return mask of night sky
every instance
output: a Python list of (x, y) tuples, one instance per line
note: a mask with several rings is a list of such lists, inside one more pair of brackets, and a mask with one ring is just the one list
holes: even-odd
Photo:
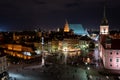
[(5, 31), (12, 30), (32, 30), (36, 28), (40, 28), (44, 30), (46, 30), (50, 29), (51, 30), (55, 29), (59, 27), (63, 27), (65, 23), (66, 18), (70, 24), (75, 23), (82, 24), (84, 28), (100, 29), (99, 28), (103, 14), (104, 3), (105, 5), (106, 3), (106, 13), (110, 28), (119, 28), (120, 30), (120, 0), (107, 0), (105, 4), (105, 0), (0, 0), (0, 31), (5, 30)]

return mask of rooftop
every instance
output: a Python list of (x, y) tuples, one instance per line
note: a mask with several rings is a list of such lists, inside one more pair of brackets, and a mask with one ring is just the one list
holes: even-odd
[(112, 39), (111, 42), (111, 49), (120, 49), (120, 44), (119, 46), (120, 42), (120, 39)]

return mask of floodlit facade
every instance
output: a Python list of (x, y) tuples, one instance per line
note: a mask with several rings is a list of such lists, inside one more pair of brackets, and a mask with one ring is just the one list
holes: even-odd
[(17, 44), (6, 44), (2, 46), (4, 47), (2, 48), (6, 48), (4, 49), (4, 53), (6, 53), (12, 56), (13, 56), (25, 59), (30, 59), (34, 57), (32, 56), (34, 52), (32, 48), (33, 47), (24, 46)]
[(105, 7), (104, 8), (104, 13), (103, 18), (101, 22), (100, 29), (100, 34), (105, 35), (109, 34), (109, 27), (107, 17), (106, 19)]
[(120, 42), (120, 39), (118, 38), (119, 39), (111, 37), (111, 35), (109, 33), (109, 27), (108, 22), (105, 16), (105, 11), (104, 13), (104, 17), (101, 24), (100, 29), (100, 43), (99, 44), (100, 56), (103, 62), (104, 67), (107, 69), (120, 70), (120, 44), (119, 46)]
[(88, 31), (87, 33), (87, 29), (86, 31), (81, 24), (69, 24), (70, 30), (71, 28), (74, 32), (74, 34), (81, 35), (83, 36), (88, 35), (89, 37)]
[(86, 31), (81, 24), (68, 24), (67, 20), (66, 23), (64, 27), (64, 32), (70, 32), (70, 30), (73, 30), (74, 34), (79, 35), (85, 36), (85, 35), (89, 36), (88, 31), (87, 33), (87, 29)]
[(64, 32), (69, 32), (70, 31), (68, 22), (66, 21), (64, 28)]
[(107, 69), (111, 69), (120, 70), (120, 46), (117, 44), (120, 44), (120, 39), (111, 39), (110, 41), (106, 41), (106, 43), (100, 45), (100, 53), (102, 54), (100, 54), (103, 61), (104, 67)]
[(62, 39), (64, 40), (52, 40), (49, 45), (50, 48), (48, 49), (52, 49), (48, 51), (55, 52), (59, 52), (59, 51), (64, 53), (65, 52), (69, 52), (69, 55), (72, 55), (70, 56), (75, 55), (80, 55), (80, 48), (79, 43), (79, 39), (73, 39), (69, 38), (71, 39), (67, 38)]

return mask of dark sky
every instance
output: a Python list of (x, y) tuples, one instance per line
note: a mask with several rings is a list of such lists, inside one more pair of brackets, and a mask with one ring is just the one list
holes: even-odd
[[(105, 0), (0, 0), (0, 30), (26, 30), (33, 29), (39, 27), (42, 29), (55, 29), (58, 27), (63, 27), (65, 23), (65, 19), (69, 20), (68, 21), (68, 23), (76, 23), (81, 24), (86, 28), (92, 28), (99, 29), (99, 27), (101, 20), (103, 16), (103, 12), (104, 4)], [(120, 6), (120, 0), (107, 0), (105, 4), (106, 4), (106, 14), (109, 22), (110, 28), (120, 28), (120, 10), (119, 12)]]

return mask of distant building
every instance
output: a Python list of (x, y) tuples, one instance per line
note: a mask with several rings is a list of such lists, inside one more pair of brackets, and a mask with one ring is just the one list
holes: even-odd
[(58, 52), (56, 51), (64, 52), (68, 52), (68, 55), (72, 56), (73, 55), (80, 55), (80, 50), (79, 43), (79, 39), (67, 38), (62, 39), (64, 40), (52, 40), (50, 43), (50, 45), (51, 49), (50, 47), (51, 50), (49, 51), (54, 52)]
[(8, 71), (8, 67), (7, 60), (5, 54), (4, 55), (1, 51), (0, 53), (0, 80), (8, 80), (9, 75), (8, 74), (7, 69)]
[(100, 43), (99, 44), (100, 56), (103, 61), (103, 64), (106, 69), (109, 69), (120, 70), (120, 44), (119, 46), (120, 42), (120, 41), (119, 37), (118, 39), (110, 36), (112, 35), (109, 34), (109, 27), (107, 19), (105, 15), (105, 8), (104, 10), (104, 19), (103, 17), (102, 22), (100, 26)]
[(67, 19), (64, 27), (64, 32), (69, 32), (70, 31), (68, 21), (67, 23)]
[(68, 24), (67, 20), (66, 23), (64, 27), (64, 32), (70, 32), (68, 31), (73, 30), (74, 34), (79, 35), (83, 35), (81, 36), (88, 35), (89, 37), (88, 31), (87, 33), (87, 29), (86, 31), (81, 24)]
[(85, 35), (89, 35), (87, 31), (88, 30), (85, 30), (81, 24), (69, 24), (70, 29), (72, 29), (74, 33), (75, 34), (84, 36)]
[(26, 59), (30, 59), (34, 57), (32, 56), (36, 54), (33, 48), (31, 47), (33, 46), (28, 46), (17, 44), (3, 44), (5, 45), (1, 45), (4, 50), (4, 54), (5, 53), (12, 56), (21, 58)]

